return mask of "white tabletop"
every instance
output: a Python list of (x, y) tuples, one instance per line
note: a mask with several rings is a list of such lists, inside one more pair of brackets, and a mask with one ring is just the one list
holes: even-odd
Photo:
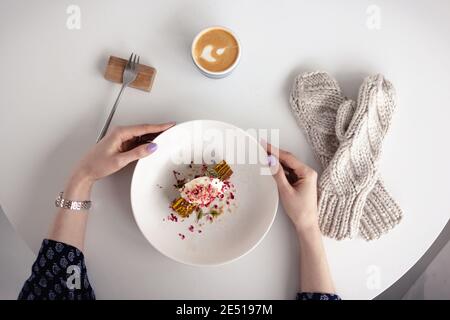
[[(362, 240), (338, 242), (326, 238), (326, 248), (338, 291), (345, 298), (372, 298), (392, 284), (418, 260), (433, 242), (449, 219), (450, 157), (448, 138), (450, 113), (450, 62), (449, 58), (450, 5), (449, 1), (373, 1), (379, 6), (368, 8), (369, 2), (353, 0), (343, 3), (335, 1), (209, 1), (205, 0), (113, 1), (72, 0), (81, 10), (81, 29), (69, 30), (66, 26), (68, 1), (45, 1), (3, 0), (0, 4), (0, 89), (0, 135), (2, 143), (0, 174), (0, 203), (11, 222), (33, 250), (37, 250), (55, 212), (53, 201), (74, 163), (94, 141), (119, 89), (118, 85), (105, 81), (102, 75), (109, 54), (126, 57), (133, 51), (141, 54), (141, 61), (157, 68), (158, 74), (151, 94), (131, 89), (126, 91), (114, 120), (115, 124), (212, 119), (225, 121), (244, 128), (280, 128), (280, 144), (317, 169), (318, 164), (288, 108), (288, 92), (294, 76), (302, 71), (320, 69), (335, 75), (347, 95), (354, 97), (365, 75), (381, 72), (393, 82), (398, 92), (398, 111), (385, 144), (382, 171), (386, 185), (406, 212), (403, 222), (382, 239), (368, 243)], [(99, 298), (258, 298), (292, 299), (296, 294), (298, 278), (297, 245), (292, 228), (281, 207), (269, 234), (254, 251), (236, 262), (219, 267), (197, 268), (176, 263), (158, 253), (139, 232), (131, 213), (129, 191), (132, 166), (98, 183), (93, 192), (95, 207), (90, 214), (87, 236), (86, 252), (89, 275)], [(190, 41), (198, 31), (210, 25), (226, 25), (238, 34), (244, 47), (241, 63), (232, 75), (222, 80), (204, 78), (194, 67), (189, 56)], [(379, 30), (372, 18), (380, 8)]]

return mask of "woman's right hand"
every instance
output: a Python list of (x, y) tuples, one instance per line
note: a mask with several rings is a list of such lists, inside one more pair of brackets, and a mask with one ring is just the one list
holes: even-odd
[(266, 143), (266, 149), (269, 155), (269, 162), (279, 191), (281, 202), (285, 211), (293, 223), (298, 233), (302, 234), (311, 230), (318, 230), (317, 190), (317, 174), (314, 170), (298, 160), (289, 152), (276, 148), (268, 143)]
[(157, 149), (157, 145), (153, 142), (145, 143), (138, 145), (132, 145), (135, 139), (145, 135), (161, 133), (176, 124), (173, 122), (161, 124), (147, 124), (128, 126), (116, 127), (109, 131), (103, 139), (93, 146), (90, 150), (81, 160), (74, 171), (74, 175), (80, 175), (85, 177), (92, 182), (112, 174), (118, 171), (130, 163), (137, 160), (145, 157), (149, 155)]
[(91, 189), (95, 181), (119, 171), (129, 163), (145, 157), (151, 154), (157, 149), (157, 145), (151, 142), (145, 143), (136, 143), (140, 137), (148, 135), (156, 136), (157, 134), (166, 130), (176, 124), (173, 122), (162, 124), (148, 124), (118, 127), (114, 128), (107, 133), (105, 137), (92, 147), (78, 163), (71, 175), (64, 190), (64, 194), (70, 199), (86, 199), (90, 197)]

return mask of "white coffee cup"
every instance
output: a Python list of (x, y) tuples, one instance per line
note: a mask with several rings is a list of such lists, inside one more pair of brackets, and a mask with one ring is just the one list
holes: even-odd
[[(197, 34), (192, 43), (191, 50), (191, 56), (194, 63), (201, 73), (208, 77), (217, 79), (225, 77), (231, 73), (235, 69), (239, 62), (241, 56), (242, 48), (241, 44), (238, 38), (233, 31), (227, 28), (220, 26), (213, 26), (202, 30)], [(223, 31), (229, 34), (236, 41), (238, 51), (234, 62), (229, 65), (226, 69), (218, 71), (213, 71), (209, 70), (200, 64), (198, 60), (200, 58), (195, 54), (196, 50), (196, 46), (200, 38), (207, 33), (217, 30)], [(216, 49), (216, 56), (220, 56), (221, 48)], [(206, 58), (214, 59), (209, 52)], [(226, 51), (226, 48), (222, 49)]]

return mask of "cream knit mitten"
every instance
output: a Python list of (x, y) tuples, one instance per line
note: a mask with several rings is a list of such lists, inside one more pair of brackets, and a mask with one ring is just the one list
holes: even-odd
[(290, 98), (291, 107), (299, 125), (303, 128), (316, 156), (325, 169), (319, 183), (319, 219), (321, 230), (325, 235), (338, 239), (353, 237), (357, 232), (367, 240), (375, 239), (392, 229), (401, 220), (402, 211), (385, 189), (378, 176), (377, 164), (381, 150), (381, 142), (389, 126), (395, 104), (393, 86), (380, 75), (367, 78), (361, 88), (357, 104), (343, 97), (339, 87), (334, 79), (324, 72), (305, 73), (297, 77)]

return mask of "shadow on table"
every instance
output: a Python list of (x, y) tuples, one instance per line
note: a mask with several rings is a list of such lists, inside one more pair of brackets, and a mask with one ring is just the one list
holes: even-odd
[[(408, 291), (415, 283), (424, 272), (428, 266), (450, 240), (450, 222), (448, 222), (433, 244), (419, 260), (416, 264), (412, 267), (396, 282), (375, 298), (377, 300), (383, 300), (402, 299)], [(423, 283), (416, 283), (423, 290), (424, 288)], [(416, 287), (416, 293), (420, 288)], [(422, 299), (424, 296), (424, 292), (422, 292)], [(420, 298), (420, 296), (416, 296), (415, 299)]]

